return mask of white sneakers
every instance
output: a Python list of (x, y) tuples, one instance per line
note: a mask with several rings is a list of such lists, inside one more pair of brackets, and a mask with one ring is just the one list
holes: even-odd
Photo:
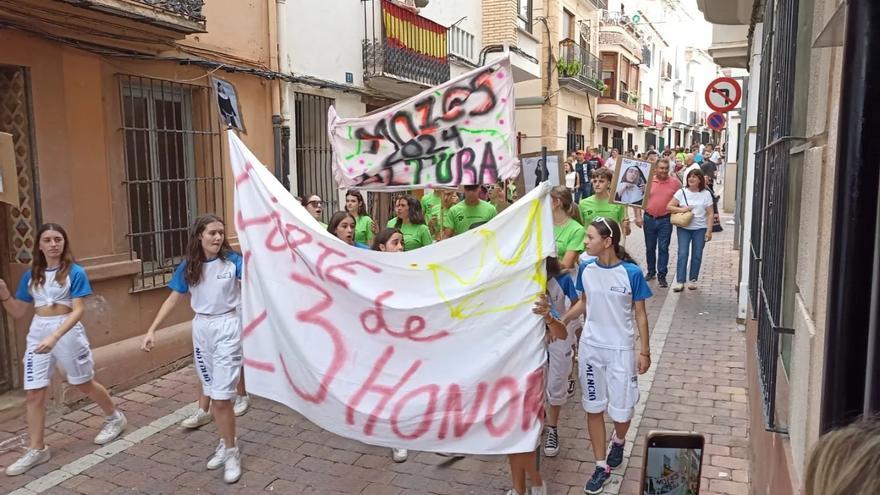
[(250, 400), (248, 395), (237, 395), (233, 407), (233, 412), (236, 417), (244, 415), (248, 410), (250, 406)]
[(212, 470), (224, 467), (224, 481), (227, 483), (236, 483), (240, 478), (242, 473), (241, 464), (240, 450), (238, 446), (227, 449), (222, 438), (219, 442), (214, 454), (209, 460), (207, 464), (207, 469)]
[(37, 465), (50, 461), (51, 455), (47, 445), (41, 450), (32, 449), (28, 448), (23, 456), (19, 458), (16, 462), (7, 467), (5, 472), (7, 476), (14, 476), (21, 475)]
[[(528, 489), (528, 495), (547, 495), (546, 484), (542, 484), (541, 486), (537, 487), (534, 486)], [(506, 493), (506, 495), (520, 495), (519, 492), (514, 489), (509, 489)]]
[(95, 438), (94, 443), (99, 445), (103, 445), (116, 439), (124, 430), (127, 425), (127, 420), (123, 413), (117, 410), (112, 417), (106, 418), (104, 422), (101, 430)]
[(683, 284), (679, 282), (675, 282), (672, 286), (672, 290), (676, 292), (681, 292), (684, 288), (684, 284)]
[(689, 290), (696, 290), (698, 287), (696, 281), (692, 281), (688, 283), (687, 286)]
[(226, 454), (225, 441), (221, 438), (216, 449), (214, 454), (209, 460), (206, 466), (208, 470), (212, 470), (217, 469), (224, 465)]
[[(182, 421), (179, 425), (185, 428), (192, 429), (198, 428), (209, 423), (213, 420), (213, 416), (209, 411), (205, 411), (198, 407), (193, 414)], [(237, 395), (233, 404), (233, 412), (236, 417), (244, 415), (250, 409), (250, 399), (248, 395)]]
[(180, 424), (183, 428), (194, 429), (209, 423), (212, 421), (212, 414), (197, 407), (197, 410), (190, 416), (183, 420)]
[(408, 457), (408, 449), (400, 449), (392, 448), (392, 460), (397, 463), (401, 463), (406, 461)]

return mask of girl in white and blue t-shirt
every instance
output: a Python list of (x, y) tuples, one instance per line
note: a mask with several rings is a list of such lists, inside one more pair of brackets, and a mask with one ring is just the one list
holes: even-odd
[(214, 454), (207, 463), (208, 470), (224, 467), (224, 481), (234, 484), (241, 476), (241, 463), (239, 447), (236, 442), (233, 401), (236, 397), (242, 364), (241, 322), (239, 312), (241, 293), (242, 257), (230, 247), (225, 235), (225, 225), (219, 217), (210, 214), (197, 218), (191, 229), (185, 260), (176, 268), (169, 286), (172, 291), (161, 307), (143, 340), (142, 349), (148, 351), (153, 348), (155, 331), (186, 293), (191, 295), (190, 304), (196, 315), (192, 324), (192, 332), (195, 368), (202, 385), (202, 394), (211, 398), (214, 421), (222, 437)]
[[(611, 469), (619, 466), (623, 461), (624, 442), (639, 395), (637, 375), (645, 373), (651, 365), (648, 322), (644, 301), (652, 295), (641, 270), (620, 245), (621, 229), (615, 221), (597, 216), (587, 228), (586, 253), (596, 258), (580, 263), (576, 284), (581, 299), (563, 317), (564, 322), (571, 321), (586, 313), (585, 324), (579, 343), (578, 364), (582, 393), (582, 405), (585, 410), (596, 463), (595, 471), (583, 490), (589, 494), (601, 493), (605, 484), (610, 480)], [(614, 423), (614, 429), (606, 456), (604, 415), (606, 411)], [(638, 332), (640, 350), (636, 354), (636, 328)]]
[(0, 279), (0, 301), (7, 312), (15, 318), (22, 318), (31, 304), (35, 312), (27, 336), (25, 353), (23, 358), (29, 445), (24, 455), (6, 469), (6, 474), (12, 476), (19, 475), (50, 459), (50, 452), (44, 441), (47, 391), (55, 365), (59, 365), (65, 370), (67, 382), (97, 403), (106, 417), (103, 427), (93, 441), (98, 444), (105, 444), (117, 438), (125, 429), (127, 422), (125, 416), (117, 410), (107, 390), (94, 379), (94, 362), (88, 339), (81, 321), (85, 310), (84, 298), (93, 293), (85, 270), (73, 260), (67, 234), (60, 225), (49, 223), (39, 227), (31, 267), (23, 276), (14, 297), (4, 281)]

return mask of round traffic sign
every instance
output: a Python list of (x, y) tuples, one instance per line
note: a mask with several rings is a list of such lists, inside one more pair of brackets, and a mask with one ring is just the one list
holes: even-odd
[(739, 102), (742, 96), (742, 90), (739, 84), (735, 79), (728, 77), (720, 77), (711, 82), (707, 87), (705, 93), (706, 102), (708, 106), (717, 112), (725, 113), (735, 108)]
[(711, 112), (707, 117), (707, 126), (713, 130), (717, 131), (721, 131), (725, 128), (727, 119), (722, 113), (716, 112)]

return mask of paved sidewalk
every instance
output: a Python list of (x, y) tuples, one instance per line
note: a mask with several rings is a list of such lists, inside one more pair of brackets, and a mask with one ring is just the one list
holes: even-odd
[[(455, 461), (432, 454), (411, 452), (409, 461), (398, 465), (391, 461), (389, 449), (365, 445), (330, 434), (288, 409), (267, 400), (256, 399), (250, 412), (237, 420), (245, 474), (237, 485), (225, 485), (220, 471), (208, 472), (204, 466), (218, 439), (213, 424), (192, 432), (176, 425), (193, 407), (198, 390), (196, 375), (190, 366), (116, 396), (130, 423), (126, 437), (102, 448), (91, 443), (103, 419), (95, 405), (50, 419), (46, 438), (53, 451), (52, 461), (13, 479), (0, 474), (0, 493), (101, 494), (277, 493), (284, 494), (501, 494), (510, 484), (504, 456), (471, 456)], [(707, 245), (701, 289), (668, 296), (652, 282), (655, 295), (648, 303), (655, 363), (651, 371), (640, 379), (642, 395), (627, 447), (628, 460), (615, 474), (605, 493), (637, 494), (645, 436), (650, 429), (692, 429), (706, 434), (702, 494), (746, 494), (748, 490), (748, 417), (744, 363), (744, 336), (735, 326), (736, 253), (730, 249), (732, 233), (728, 230)], [(564, 407), (560, 419), (561, 450), (558, 457), (540, 460), (550, 494), (580, 494), (593, 465), (583, 411), (576, 399)], [(0, 425), (0, 467), (4, 468), (19, 455), (24, 444), (25, 423), (23, 418)], [(637, 260), (644, 260), (642, 234), (638, 229), (626, 244)]]

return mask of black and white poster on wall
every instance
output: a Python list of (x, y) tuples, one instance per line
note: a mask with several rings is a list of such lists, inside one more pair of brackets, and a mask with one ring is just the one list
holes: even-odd
[(231, 83), (225, 80), (211, 76), (211, 83), (215, 93), (218, 106), (219, 115), (221, 120), (227, 128), (233, 128), (238, 130), (243, 133), (246, 133), (239, 102), (235, 88)]

